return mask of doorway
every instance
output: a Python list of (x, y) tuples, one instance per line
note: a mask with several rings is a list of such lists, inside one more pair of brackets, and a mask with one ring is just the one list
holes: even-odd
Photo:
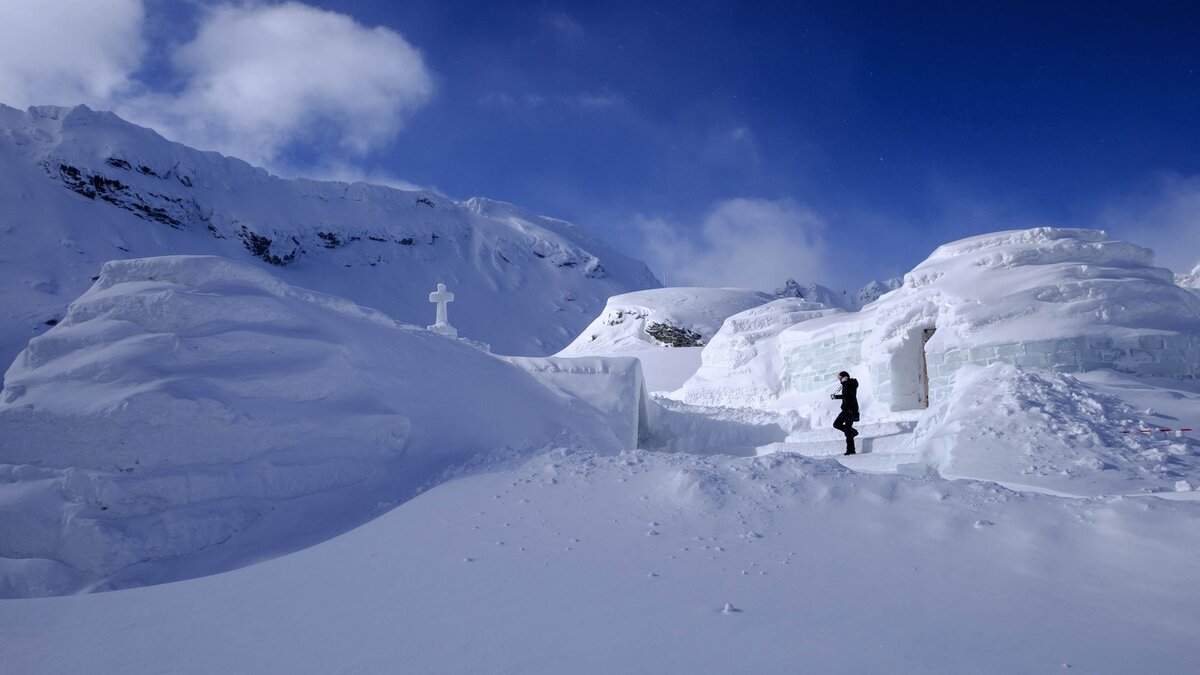
[(918, 392), (918, 404), (920, 408), (928, 408), (930, 400), (928, 367), (928, 363), (926, 353), (926, 346), (936, 331), (935, 327), (921, 329), (921, 338), (919, 355), (918, 374), (919, 379)]

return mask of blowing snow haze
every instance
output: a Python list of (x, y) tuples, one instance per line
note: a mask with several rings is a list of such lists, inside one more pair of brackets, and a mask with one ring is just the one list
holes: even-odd
[(859, 673), (1198, 673), (1200, 512), (1200, 54), (1194, 8), (704, 4), (363, 3), (0, 0), (0, 633), (4, 673), (476, 673)]

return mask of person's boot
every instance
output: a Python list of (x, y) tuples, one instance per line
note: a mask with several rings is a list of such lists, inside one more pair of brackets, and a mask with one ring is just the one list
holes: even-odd
[(847, 455), (853, 455), (857, 453), (851, 441), (847, 444), (847, 448), (844, 454)]

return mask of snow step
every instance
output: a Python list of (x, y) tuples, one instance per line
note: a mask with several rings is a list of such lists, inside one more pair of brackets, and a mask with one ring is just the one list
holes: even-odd
[[(859, 439), (889, 436), (899, 434), (910, 434), (916, 426), (916, 421), (893, 421), (876, 423), (855, 424), (855, 428), (860, 434)], [(833, 441), (844, 442), (844, 434), (836, 429), (829, 428), (825, 429), (811, 430), (794, 433), (787, 438), (786, 442), (800, 443), (829, 442)]]
[[(831, 429), (832, 434), (824, 430), (793, 435), (787, 441), (771, 443), (756, 448), (756, 454), (760, 456), (780, 452), (790, 452), (812, 457), (843, 456), (845, 452), (845, 436), (840, 432)], [(889, 455), (908, 454), (907, 442), (910, 437), (915, 424), (906, 422), (895, 422), (856, 427), (861, 433), (855, 440), (858, 455), (864, 455), (880, 453)]]

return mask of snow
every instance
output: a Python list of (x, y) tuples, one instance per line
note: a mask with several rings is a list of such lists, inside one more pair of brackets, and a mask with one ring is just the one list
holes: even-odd
[(560, 350), (600, 312), (609, 296), (659, 285), (644, 264), (621, 254), (570, 223), (532, 214), (508, 204), (478, 198), (456, 203), (431, 191), (408, 191), (373, 185), (279, 179), (239, 160), (169, 142), (152, 131), (87, 108), (40, 107), (22, 111), (0, 105), (0, 273), (0, 363), (7, 364), (50, 321), (61, 319), (67, 304), (84, 292), (107, 260), (178, 254), (215, 255), (254, 262), (292, 284), (344, 297), (413, 325), (429, 324), (427, 293), (441, 281), (457, 292), (454, 323), (463, 336), (489, 343), (502, 354), (545, 355)]
[[(76, 108), (0, 109), (0, 238), (0, 357), (13, 359), (0, 394), (0, 598), (0, 646), (6, 672), (753, 672), (1197, 672), (1200, 590), (1193, 577), (1200, 538), (1200, 431), (1200, 374), (1200, 298), (1186, 289), (1192, 280), (1153, 266), (1152, 251), (1093, 230), (1034, 229), (987, 234), (944, 245), (897, 283), (880, 281), (840, 304), (825, 287), (789, 284), (781, 298), (745, 289), (659, 288), (646, 269), (569, 224), (484, 199), (455, 203), (434, 193), (276, 178), (238, 161), (173, 144), (108, 114)], [(844, 457), (829, 394), (841, 369), (861, 380), (860, 455)], [(463, 340), (423, 329), (435, 301), (440, 325), (450, 294)]]
[[(602, 417), (595, 405), (547, 388), (525, 370), (463, 343), (394, 320), (348, 301), (294, 287), (254, 265), (217, 257), (176, 256), (106, 263), (96, 284), (70, 307), (62, 322), (30, 343), (6, 373), (0, 415), (0, 556), (38, 562), (53, 575), (1, 574), (0, 592), (17, 595), (127, 586), (215, 572), (318, 541), (356, 525), (442, 479), (456, 468), (494, 456), (523, 456), (555, 443), (613, 452), (627, 448), (615, 435), (611, 412)], [(640, 386), (636, 373), (625, 367), (625, 378)]]
[[(648, 387), (653, 391), (666, 391), (676, 389), (700, 367), (700, 347), (716, 334), (727, 317), (771, 300), (770, 295), (748, 289), (720, 288), (671, 287), (616, 295), (609, 299), (603, 312), (557, 355), (565, 357), (588, 355), (615, 356), (632, 356), (641, 360)], [(672, 346), (657, 339), (648, 330), (656, 332), (655, 326), (672, 328), (684, 335), (691, 334), (694, 346)]]
[(220, 575), (121, 592), (0, 602), (0, 647), (12, 672), (263, 672), (643, 672), (1012, 672), (1193, 673), (1200, 666), (1193, 641), (1200, 630), (1200, 586), (1194, 583), (1197, 504), (1145, 498), (1074, 500), (1014, 492), (990, 483), (858, 474), (829, 461), (787, 456), (742, 459), (639, 452), (610, 457), (553, 451), (512, 468), (447, 482), (356, 530), (306, 550)]
[[(1200, 442), (1184, 434), (1156, 431), (1162, 428), (1196, 427), (1188, 418), (1200, 419), (1200, 386), (1191, 391), (1162, 384), (1154, 388), (1162, 398), (1177, 401), (1174, 420), (1149, 419), (1125, 399), (1128, 389), (1147, 389), (1146, 383), (1108, 371), (1096, 377), (1100, 387), (1068, 375), (1019, 369), (1000, 362), (989, 367), (966, 366), (961, 373), (952, 396), (923, 414), (905, 450), (924, 454), (925, 461), (946, 478), (970, 478), (1000, 482), (1012, 486), (1064, 495), (1089, 496), (1172, 491), (1179, 480), (1200, 481)], [(1143, 429), (1156, 429), (1154, 434), (1139, 433)]]
[(689, 403), (704, 405), (722, 405), (731, 404), (768, 408), (784, 387), (781, 377), (784, 369), (777, 338), (781, 332), (802, 322), (826, 316), (844, 314), (840, 310), (800, 299), (783, 298), (733, 315), (726, 319), (721, 329), (711, 340), (701, 355), (702, 364), (698, 371), (670, 396)]
[(1180, 286), (1191, 290), (1200, 294), (1200, 263), (1188, 274), (1176, 274), (1176, 283)]
[[(1167, 375), (1193, 377), (1200, 374), (1200, 299), (1174, 283), (1172, 272), (1152, 266), (1153, 252), (1134, 244), (1111, 240), (1099, 230), (1037, 228), (976, 236), (942, 246), (905, 276), (904, 285), (856, 312), (812, 314), (794, 317), (795, 323), (761, 333), (757, 323), (730, 322), (705, 350), (704, 361), (717, 367), (702, 370), (676, 394), (684, 400), (716, 405), (795, 407), (820, 394), (840, 369), (857, 373), (863, 384), (864, 412), (875, 417), (923, 407), (950, 392), (955, 374), (963, 364), (987, 365), (996, 361), (1073, 373), (1106, 368), (1148, 376)], [(922, 385), (920, 364), (927, 359), (928, 397)], [(921, 332), (934, 331), (926, 345)], [(723, 363), (740, 365), (720, 371)]]
[(871, 281), (853, 294), (846, 291), (838, 292), (820, 284), (813, 282), (803, 286), (794, 279), (789, 278), (782, 287), (776, 288), (774, 294), (778, 298), (796, 298), (821, 304), (827, 307), (843, 309), (849, 311), (856, 311), (887, 293), (900, 287), (904, 279), (897, 277)]

